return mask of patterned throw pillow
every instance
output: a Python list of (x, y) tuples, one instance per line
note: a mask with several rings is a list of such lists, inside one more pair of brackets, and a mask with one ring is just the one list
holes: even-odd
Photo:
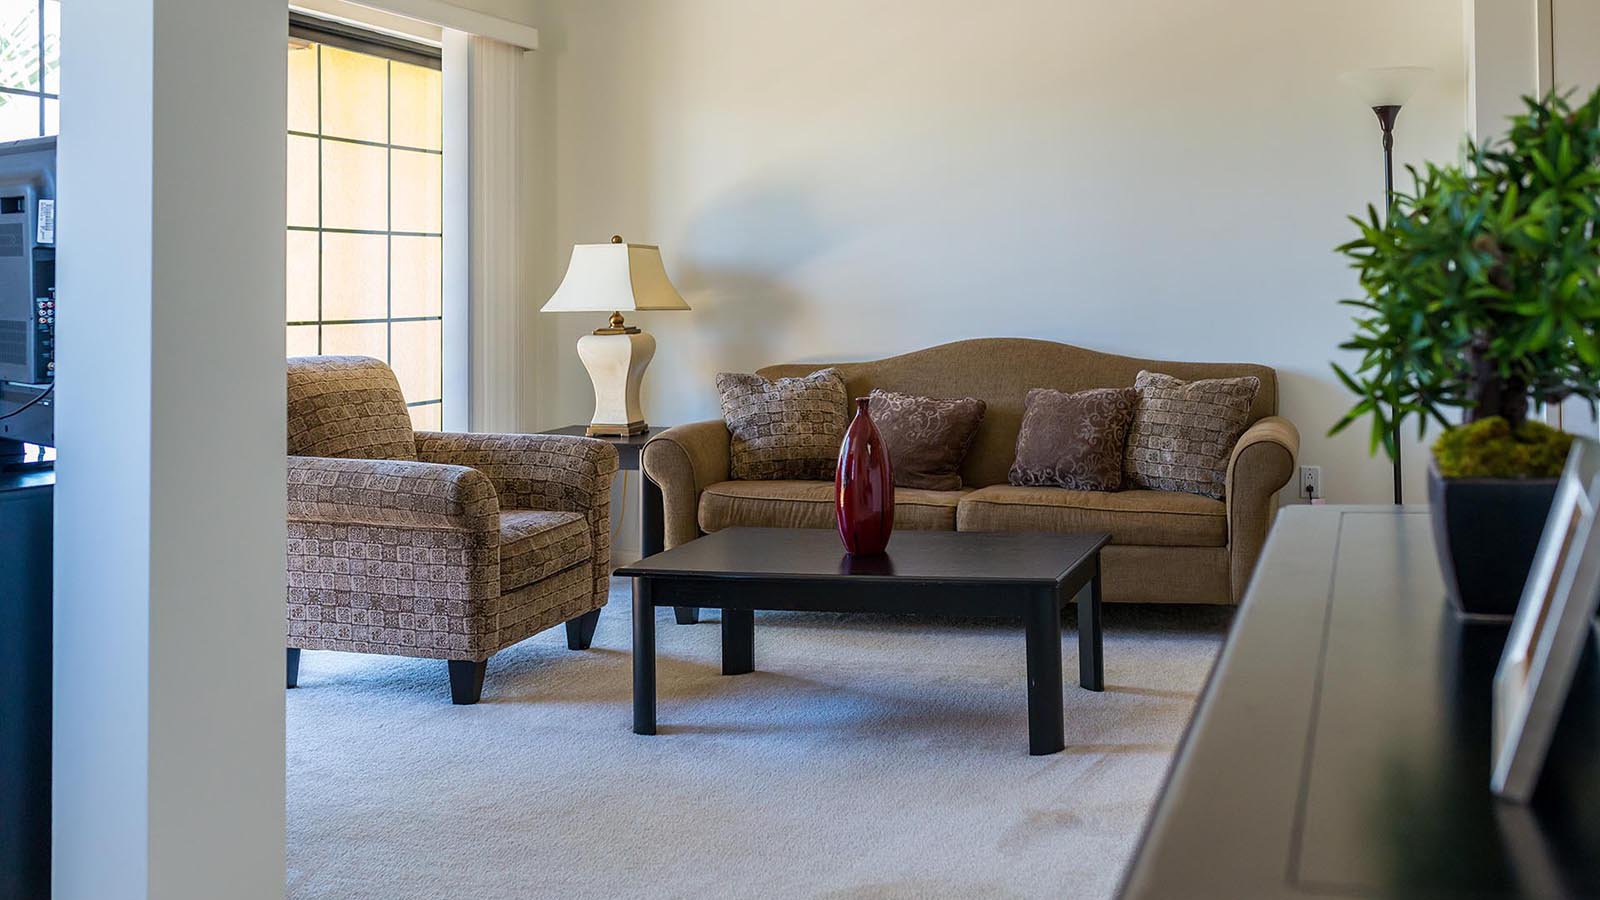
[(736, 480), (826, 480), (834, 477), (838, 452), (848, 421), (848, 403), (845, 381), (837, 369), (828, 368), (803, 377), (769, 380), (756, 375), (723, 373), (716, 376), (723, 416), (731, 436), (731, 477)]
[(1225, 495), (1226, 471), (1233, 447), (1249, 423), (1250, 411), (1260, 384), (1258, 377), (1247, 376), (1186, 382), (1164, 374), (1141, 371), (1134, 382), (1141, 398), (1127, 444), (1126, 467), (1129, 483), (1135, 487), (1187, 492), (1223, 499)]
[(1070, 394), (1038, 387), (1028, 392), (1014, 460), (1008, 479), (1011, 484), (1025, 486), (1055, 486), (1084, 491), (1120, 491), (1123, 486), (1123, 454), (1128, 431), (1138, 406), (1139, 391), (1134, 388), (1108, 388), (1092, 389)]
[(869, 393), (869, 413), (889, 452), (894, 483), (898, 487), (944, 491), (959, 490), (962, 484), (959, 470), (986, 411), (986, 402), (975, 399), (935, 399), (875, 389)]

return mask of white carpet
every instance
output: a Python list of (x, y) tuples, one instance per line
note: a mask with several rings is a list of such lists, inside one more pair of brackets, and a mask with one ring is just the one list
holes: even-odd
[(659, 611), (659, 736), (632, 735), (628, 588), (618, 583), (590, 651), (567, 651), (563, 629), (550, 630), (491, 659), (480, 705), (451, 706), (443, 662), (306, 651), (298, 689), (287, 691), (289, 897), (296, 898), (762, 897), (893, 898), (1107, 897), (1112, 894), (1226, 629), (1228, 610), (1108, 606), (1105, 627), (1106, 693), (1077, 688), (1076, 634), (1069, 614), (1065, 643), (1066, 751), (1046, 758), (1027, 755), (1023, 638), (1020, 623), (757, 613), (756, 674), (722, 677), (716, 610), (696, 626), (672, 625), (670, 610)]

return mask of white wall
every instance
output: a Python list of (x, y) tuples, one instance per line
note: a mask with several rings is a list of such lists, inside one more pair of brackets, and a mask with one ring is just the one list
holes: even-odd
[(60, 148), (58, 460), (55, 572), (54, 895), (59, 898), (246, 898), (282, 896), (284, 881), (284, 383), (282, 347), (286, 10), (281, 0), (74, 0), (63, 8), (63, 103)]
[[(1323, 436), (1351, 401), (1328, 370), (1351, 317), (1336, 301), (1355, 292), (1352, 275), (1331, 248), (1353, 235), (1344, 217), (1381, 200), (1381, 154), (1376, 119), (1336, 79), (1343, 70), (1396, 63), (1434, 66), (1436, 75), (1399, 117), (1396, 148), (1401, 162), (1455, 159), (1465, 124), (1461, 0), (1288, 3), (1277, 0), (1043, 0), (751, 3), (740, 0), (548, 0), (540, 5), (536, 84), (549, 232), (536, 243), (529, 302), (538, 305), (558, 283), (572, 242), (604, 240), (613, 233), (662, 245), (668, 270), (694, 311), (636, 316), (660, 341), (644, 397), (649, 420), (668, 424), (716, 416), (713, 374), (781, 361), (873, 358), (972, 336), (1032, 335), (1114, 352), (1176, 359), (1257, 361), (1280, 369), (1283, 411), (1301, 426), (1304, 462), (1320, 464), (1334, 501), (1385, 502), (1392, 498), (1387, 459), (1369, 459), (1364, 432)], [(539, 315), (543, 426), (588, 420), (590, 390), (572, 343), (599, 320)], [(1422, 499), (1423, 452), (1408, 454), (1409, 497)]]

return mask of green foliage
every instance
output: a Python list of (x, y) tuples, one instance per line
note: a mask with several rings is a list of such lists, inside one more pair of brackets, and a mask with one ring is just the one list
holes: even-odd
[(1435, 459), (1441, 474), (1449, 478), (1484, 477), (1558, 477), (1561, 472), (1574, 436), (1534, 420), (1527, 420), (1514, 428), (1503, 418), (1494, 416), (1445, 431), (1434, 444)]
[(1509, 134), (1482, 147), (1468, 144), (1465, 166), (1428, 165), (1424, 173), (1411, 169), (1414, 189), (1397, 193), (1387, 222), (1370, 206), (1365, 219), (1351, 217), (1361, 236), (1337, 249), (1358, 270), (1363, 299), (1341, 301), (1358, 309), (1355, 335), (1340, 347), (1362, 354), (1353, 372), (1335, 365), (1336, 376), (1360, 399), (1329, 433), (1336, 433), (1362, 417), (1371, 418), (1371, 449), (1396, 453), (1391, 430), (1416, 416), (1419, 438), (1430, 420), (1448, 428), (1445, 409), (1464, 408), (1468, 420), (1501, 415), (1515, 428), (1525, 419), (1529, 401), (1556, 402), (1570, 396), (1600, 398), (1600, 94), (1599, 90), (1578, 108), (1554, 93), (1540, 102), (1526, 97), (1527, 112), (1512, 119)]

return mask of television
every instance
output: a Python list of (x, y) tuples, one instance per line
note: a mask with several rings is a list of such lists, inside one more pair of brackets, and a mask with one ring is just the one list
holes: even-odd
[(55, 262), (56, 138), (52, 136), (0, 143), (0, 462), (20, 452), (19, 444), (54, 446), (53, 411), (54, 402), (56, 294), (55, 289)]

